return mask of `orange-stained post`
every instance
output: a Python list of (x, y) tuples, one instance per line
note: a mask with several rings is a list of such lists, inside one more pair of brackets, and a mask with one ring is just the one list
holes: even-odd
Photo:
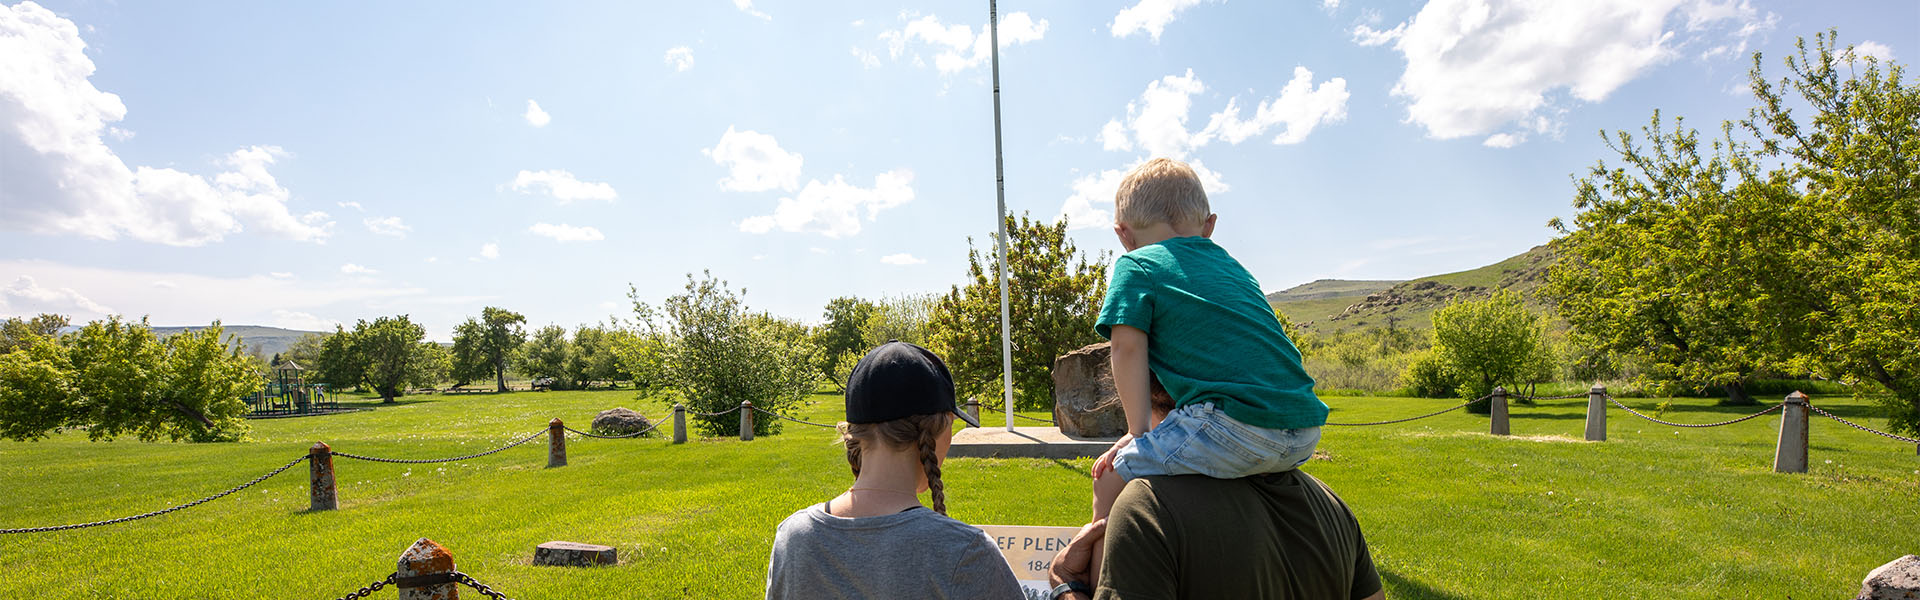
[(445, 548), (427, 538), (420, 538), (399, 557), (394, 583), (398, 591), (398, 600), (458, 600), (459, 585), (452, 580), (452, 576), (456, 571), (452, 555)]
[(316, 442), (310, 449), (308, 461), (310, 466), (310, 511), (337, 510), (336, 482), (330, 448), (326, 443)]
[(555, 418), (549, 422), (549, 459), (548, 468), (562, 467), (567, 465), (566, 446), (564, 425), (561, 419)]

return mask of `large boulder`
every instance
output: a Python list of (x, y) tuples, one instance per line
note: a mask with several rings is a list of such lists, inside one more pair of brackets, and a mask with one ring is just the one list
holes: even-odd
[(1054, 419), (1061, 432), (1069, 436), (1091, 438), (1118, 437), (1127, 431), (1126, 418), (1114, 385), (1110, 363), (1110, 343), (1103, 342), (1080, 348), (1057, 358), (1052, 369), (1054, 410)]
[(1857, 600), (1897, 600), (1920, 599), (1920, 556), (1906, 555), (1871, 571), (1865, 579)]
[(650, 422), (643, 415), (626, 408), (614, 408), (599, 412), (592, 422), (592, 431), (601, 435), (620, 435), (629, 434), (645, 430), (650, 426)]

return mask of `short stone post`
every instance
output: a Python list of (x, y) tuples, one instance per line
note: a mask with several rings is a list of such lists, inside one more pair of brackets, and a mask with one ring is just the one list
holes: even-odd
[(337, 510), (336, 482), (330, 448), (326, 443), (316, 442), (310, 449), (308, 461), (310, 466), (310, 511)]
[(1491, 419), (1490, 434), (1502, 436), (1510, 435), (1510, 428), (1508, 414), (1507, 393), (1504, 387), (1496, 387), (1492, 392), (1490, 400), (1490, 415)]
[(1607, 436), (1606, 411), (1607, 393), (1604, 386), (1596, 384), (1589, 391), (1584, 437), (1586, 441), (1605, 441)]
[(1774, 471), (1781, 473), (1805, 473), (1808, 469), (1808, 412), (1809, 400), (1802, 392), (1796, 391), (1785, 398), (1779, 435), (1774, 460)]
[(969, 397), (967, 401), (965, 409), (968, 415), (972, 417), (977, 422), (979, 418), (980, 403), (977, 397)]
[(750, 401), (743, 401), (739, 409), (740, 421), (740, 441), (752, 441), (754, 437), (753, 429), (754, 425), (753, 406)]
[(399, 557), (394, 583), (398, 591), (398, 600), (458, 600), (459, 586), (451, 577), (456, 571), (452, 556), (445, 548), (427, 538), (420, 538)]
[(562, 420), (554, 417), (549, 424), (549, 459), (548, 468), (563, 467), (567, 465), (565, 432)]
[(687, 436), (685, 418), (685, 408), (683, 404), (675, 403), (673, 410), (673, 425), (674, 429), (673, 440), (672, 444), (684, 444), (687, 440)]

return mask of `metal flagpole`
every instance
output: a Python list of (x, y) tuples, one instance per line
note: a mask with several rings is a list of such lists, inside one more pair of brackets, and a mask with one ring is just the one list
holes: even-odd
[(1000, 318), (1003, 361), (1003, 374), (1004, 412), (1006, 416), (1006, 431), (1014, 431), (1014, 415), (1015, 405), (1013, 396), (1009, 309), (1009, 280), (1007, 264), (1007, 240), (1005, 191), (1002, 146), (997, 31), (997, 0), (989, 0), (990, 24), (990, 47), (992, 67), (997, 207), (999, 280), (1000, 292)]

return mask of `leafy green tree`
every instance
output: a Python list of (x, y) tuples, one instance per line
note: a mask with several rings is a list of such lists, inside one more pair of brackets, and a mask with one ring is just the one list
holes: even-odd
[(61, 330), (70, 324), (69, 318), (63, 315), (53, 314), (40, 314), (29, 319), (11, 317), (0, 323), (0, 354), (8, 353), (25, 346), (31, 338), (36, 336), (57, 339)]
[[(1655, 366), (1701, 379), (1781, 365), (1857, 383), (1857, 394), (1882, 398), (1896, 430), (1920, 433), (1920, 357), (1912, 349), (1920, 333), (1920, 229), (1920, 134), (1920, 86), (1905, 77), (1901, 66), (1838, 47), (1835, 34), (1817, 35), (1811, 51), (1803, 39), (1786, 63), (1792, 77), (1768, 81), (1757, 53), (1749, 77), (1758, 105), (1737, 123), (1723, 123), (1720, 136), (1706, 145), (1678, 119), (1669, 132), (1656, 114), (1643, 149), (1622, 131), (1611, 138), (1628, 169), (1596, 168), (1580, 187), (1573, 230), (1555, 241), (1580, 259), (1555, 269), (1556, 296), (1590, 315), (1568, 316), (1578, 329), (1626, 355), (1651, 356)], [(1600, 322), (1609, 319), (1639, 322), (1652, 339), (1625, 345)], [(1678, 369), (1665, 357), (1677, 350), (1708, 355), (1703, 369)], [(1650, 249), (1629, 251), (1603, 249), (1637, 241), (1657, 242)], [(1651, 283), (1636, 285), (1626, 280), (1652, 276)], [(1804, 118), (1793, 115), (1791, 107), (1808, 109)]]
[(296, 339), (281, 356), (282, 360), (291, 360), (305, 368), (314, 368), (319, 362), (319, 358), (328, 334), (320, 333), (307, 333)]
[(142, 440), (236, 441), (247, 430), (241, 415), (248, 409), (242, 397), (259, 389), (265, 379), (235, 344), (226, 339), (218, 322), (204, 329), (182, 333), (160, 341), (145, 322), (127, 323), (115, 318), (92, 322), (59, 344), (44, 336), (34, 335), (22, 351), (0, 356), (0, 432), (14, 440), (38, 439), (62, 428), (86, 428), (90, 439), (98, 440), (131, 434)]
[(549, 325), (540, 328), (519, 348), (515, 368), (517, 372), (532, 378), (553, 378), (557, 387), (561, 389), (575, 388), (575, 381), (568, 379), (567, 364), (572, 351), (566, 329), (557, 325)]
[[(829, 301), (823, 312), (824, 321), (815, 332), (814, 341), (826, 358), (822, 362), (821, 373), (843, 392), (845, 380), (834, 378), (835, 373), (851, 369), (851, 365), (840, 365), (841, 357), (851, 353), (863, 353), (865, 341), (862, 331), (876, 310), (875, 303), (855, 297), (839, 297)], [(854, 354), (856, 362), (862, 354)]]
[(599, 326), (582, 325), (575, 330), (565, 369), (568, 378), (583, 387), (591, 382), (614, 382), (629, 378), (623, 377), (615, 348), (620, 332)]
[(427, 346), (439, 347), (424, 340), (425, 332), (423, 327), (410, 321), (407, 315), (391, 317), (380, 317), (370, 323), (364, 320), (358, 321), (353, 336), (355, 350), (366, 358), (365, 382), (382, 398), (383, 403), (393, 403), (412, 384), (426, 378), (424, 373), (430, 373), (436, 356)]
[(456, 380), (464, 382), (483, 369), (495, 377), (497, 392), (506, 392), (506, 375), (518, 347), (526, 341), (525, 319), (523, 315), (495, 307), (485, 307), (478, 319), (470, 319), (455, 328), (452, 373)]
[[(1056, 357), (1101, 339), (1093, 329), (1107, 286), (1105, 252), (1090, 263), (1067, 238), (1065, 220), (1049, 224), (1024, 216), (1007, 216), (1011, 339), (1016, 407), (1022, 410), (1042, 410), (1051, 406), (1051, 367)], [(968, 285), (953, 287), (935, 306), (930, 317), (930, 347), (946, 359), (961, 397), (976, 396), (989, 406), (1002, 403), (999, 268), (993, 243), (984, 251), (974, 249), (969, 239)]]
[[(1544, 349), (1542, 324), (1539, 317), (1525, 307), (1518, 294), (1503, 289), (1487, 298), (1454, 301), (1436, 311), (1432, 317), (1435, 357), (1460, 378), (1459, 393), (1466, 398), (1475, 398), (1491, 392), (1494, 387), (1503, 385), (1512, 390), (1527, 379), (1530, 365)], [(1484, 411), (1487, 403), (1481, 402), (1469, 407), (1477, 412)]]
[(317, 371), (314, 380), (337, 390), (343, 390), (349, 388), (364, 389), (368, 367), (368, 357), (357, 342), (356, 333), (337, 325), (335, 333), (326, 336), (321, 342), (321, 347), (312, 367)]
[(419, 349), (408, 375), (407, 386), (414, 388), (435, 387), (449, 378), (451, 369), (451, 353), (447, 347), (433, 341), (424, 341), (419, 344)]
[[(743, 301), (744, 289), (737, 294), (706, 272), (698, 281), (689, 273), (684, 293), (666, 298), (659, 312), (665, 327), (654, 324), (655, 311), (646, 303), (634, 300), (637, 319), (652, 331), (651, 342), (642, 342), (628, 352), (636, 356), (631, 364), (643, 371), (657, 369), (661, 385), (679, 394), (695, 413), (714, 413), (737, 408), (742, 401), (751, 401), (757, 407), (781, 414), (802, 403), (818, 378), (818, 348), (801, 324), (750, 312)], [(695, 415), (697, 429), (709, 435), (738, 435), (738, 415), (709, 417)], [(782, 420), (762, 417), (754, 420), (755, 434), (773, 434), (781, 429)]]

